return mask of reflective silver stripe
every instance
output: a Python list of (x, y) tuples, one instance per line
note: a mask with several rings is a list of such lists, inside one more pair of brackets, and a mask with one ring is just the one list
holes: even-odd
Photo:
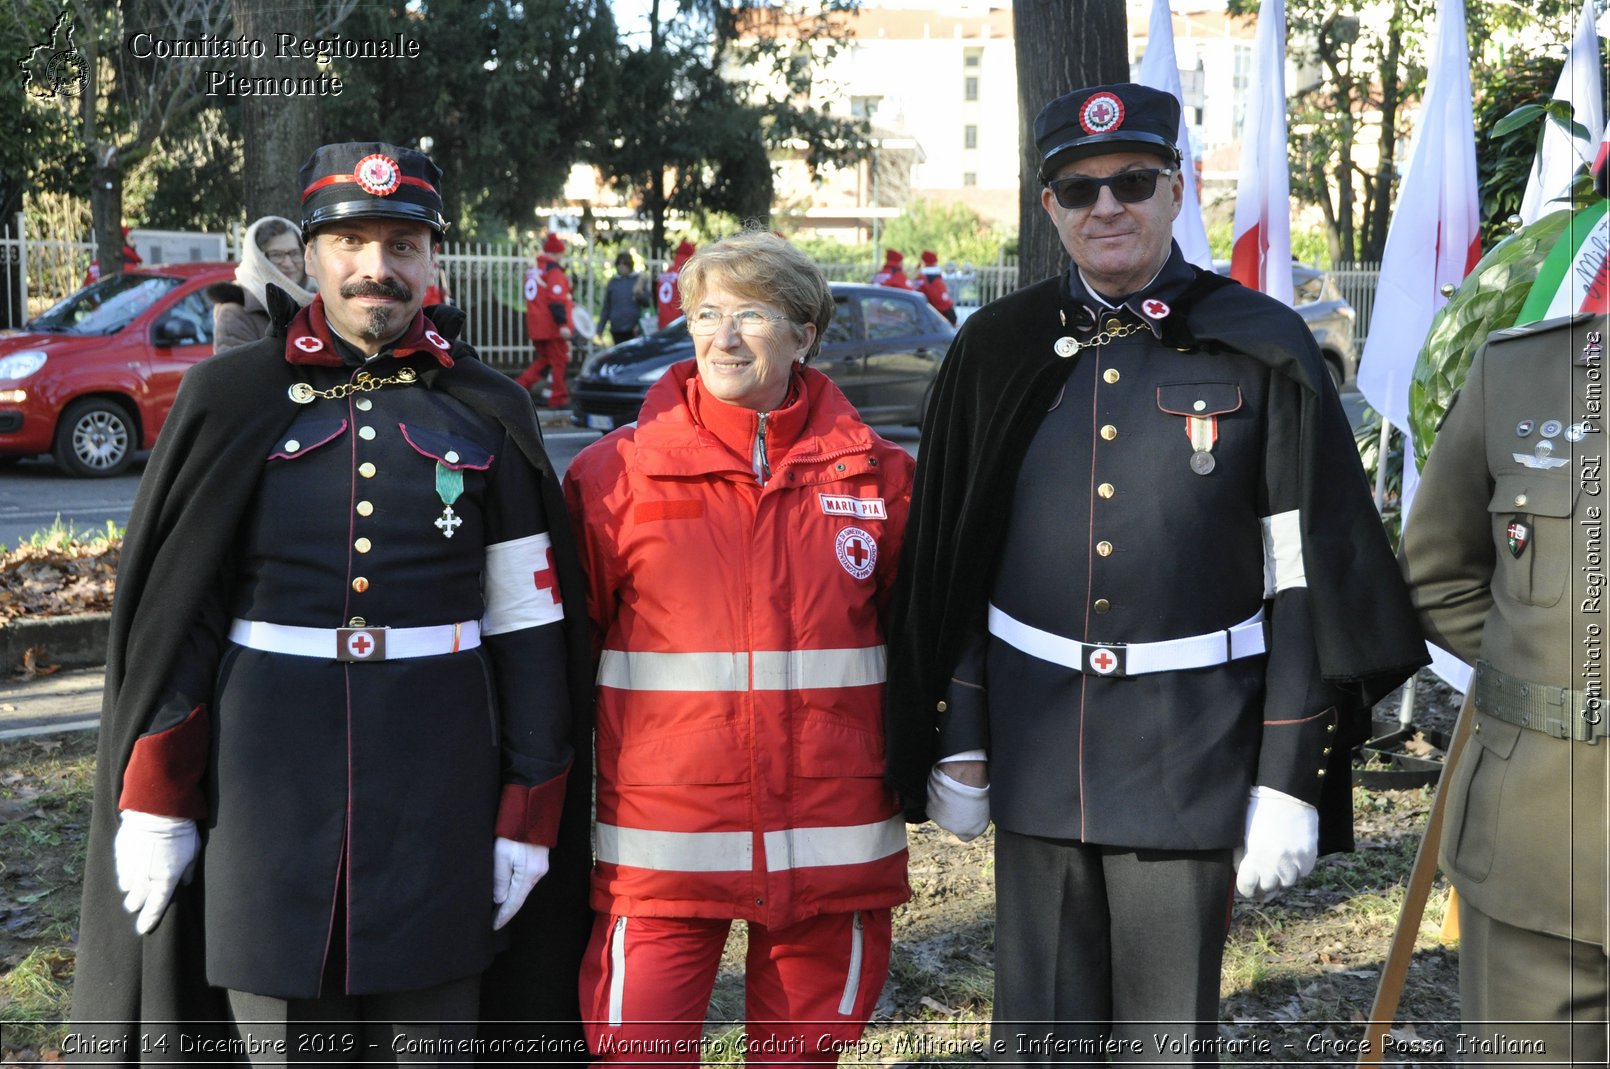
[(610, 1027), (620, 1027), (623, 1022), (623, 1012), (626, 960), (625, 940), (627, 917), (622, 916), (617, 919), (612, 931), (610, 951), (611, 969), (608, 1011), (608, 1022)]
[[(595, 848), (598, 861), (654, 870), (682, 872), (750, 871), (754, 864), (751, 832), (675, 832), (624, 827), (601, 823), (596, 825)], [(906, 847), (905, 821), (898, 816), (880, 822), (853, 826), (784, 829), (763, 834), (767, 871), (868, 863), (893, 855)]]
[(844, 990), (838, 1008), (839, 1015), (848, 1016), (853, 1013), (859, 989), (863, 955), (863, 931), (862, 914), (857, 910), (852, 916), (852, 934), (849, 963)]
[(601, 686), (624, 690), (657, 691), (747, 691), (747, 655), (738, 653), (659, 653), (605, 649), (601, 656), (597, 682)]
[(752, 689), (762, 692), (814, 688), (828, 689), (882, 684), (886, 678), (886, 648), (879, 644), (871, 647), (782, 651), (664, 653), (607, 649), (601, 655), (597, 684), (621, 690), (692, 692), (739, 692), (751, 689), (749, 665), (753, 664)]
[(906, 848), (907, 842), (904, 818), (897, 816), (881, 822), (853, 826), (798, 828), (767, 832), (763, 835), (767, 870), (772, 871), (839, 865), (862, 864), (882, 859)]
[(828, 689), (882, 684), (886, 678), (886, 648), (879, 645), (874, 647), (770, 652), (756, 651), (753, 655), (755, 690), (794, 690), (810, 688)]
[(1270, 598), (1282, 590), (1295, 587), (1306, 587), (1306, 580), (1299, 510), (1290, 510), (1261, 519), (1264, 549), (1265, 597)]
[(601, 822), (596, 825), (595, 848), (598, 861), (649, 869), (686, 872), (750, 871), (753, 866), (753, 835), (749, 832), (684, 833), (615, 826)]

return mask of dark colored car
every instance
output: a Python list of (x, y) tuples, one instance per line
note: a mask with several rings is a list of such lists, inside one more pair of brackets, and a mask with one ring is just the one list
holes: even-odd
[[(920, 424), (940, 364), (955, 331), (917, 292), (877, 286), (831, 283), (836, 312), (812, 366), (830, 376), (868, 423)], [(607, 431), (634, 421), (648, 390), (672, 363), (694, 357), (694, 345), (681, 318), (654, 334), (602, 350), (587, 360), (572, 388), (574, 420), (579, 425)]]
[(17, 331), (0, 331), (0, 460), (50, 453), (66, 473), (82, 476), (109, 476), (123, 472), (139, 449), (152, 447), (173, 402), (183, 372), (213, 352), (211, 304), (203, 292), (209, 284), (233, 279), (234, 263), (186, 263), (143, 268), (100, 279), (64, 299)]
[[(1324, 272), (1295, 262), (1292, 266), (1295, 310), (1308, 326), (1315, 339), (1338, 391), (1355, 378), (1359, 358), (1355, 339), (1356, 311), (1343, 296), (1333, 277)], [(1230, 261), (1214, 260), (1214, 269), (1218, 274), (1229, 275)]]

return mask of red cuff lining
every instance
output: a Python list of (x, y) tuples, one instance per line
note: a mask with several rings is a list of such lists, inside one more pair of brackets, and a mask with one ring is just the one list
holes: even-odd
[(118, 804), (119, 810), (132, 810), (163, 816), (201, 820), (207, 816), (206, 803), (200, 785), (205, 771), (210, 744), (210, 722), (205, 705), (198, 705), (182, 722), (166, 730), (136, 739), (123, 778), (123, 788)]
[(529, 787), (507, 783), (503, 787), (496, 826), (497, 837), (539, 845), (551, 846), (556, 843), (569, 769), (541, 784)]

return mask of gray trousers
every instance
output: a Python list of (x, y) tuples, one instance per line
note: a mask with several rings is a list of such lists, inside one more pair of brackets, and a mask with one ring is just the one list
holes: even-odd
[(1495, 1065), (1539, 1063), (1604, 1067), (1607, 1063), (1607, 1007), (1610, 1003), (1605, 950), (1597, 945), (1510, 926), (1488, 916), (1459, 898), (1461, 1029), (1457, 1052), (1467, 1062)]
[(996, 949), (993, 1039), (1004, 1046), (992, 1061), (999, 1063), (1095, 1064), (1140, 1061), (1153, 1065), (1215, 1065), (1221, 958), (1228, 928), (1233, 880), (1230, 851), (1136, 851), (1017, 834), (996, 828)]
[(476, 975), (429, 988), (363, 996), (329, 995), (313, 999), (283, 999), (231, 990), (227, 993), (232, 1017), (231, 1036), (255, 1065), (366, 1063), (425, 1065), (474, 1062), (471, 1044), (476, 1034), (481, 976)]

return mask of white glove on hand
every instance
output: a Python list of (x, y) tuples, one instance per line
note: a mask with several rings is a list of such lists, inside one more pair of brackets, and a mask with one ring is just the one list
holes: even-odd
[(1244, 846), (1236, 852), (1237, 890), (1244, 897), (1265, 902), (1278, 891), (1291, 886), (1314, 869), (1318, 850), (1318, 813), (1314, 806), (1268, 787), (1254, 786), (1251, 791), (1246, 817)]
[(936, 824), (955, 835), (962, 841), (968, 841), (983, 833), (990, 821), (989, 786), (975, 787), (959, 782), (943, 772), (941, 765), (936, 764), (931, 771), (927, 786), (927, 814)]
[(520, 909), (532, 889), (547, 873), (549, 866), (549, 847), (534, 845), (500, 837), (495, 840), (492, 901), (499, 906), (493, 924), (493, 930), (501, 929)]
[(155, 815), (131, 810), (121, 812), (120, 825), (114, 841), (114, 858), (119, 890), (125, 893), (124, 909), (138, 914), (135, 926), (138, 934), (146, 934), (157, 926), (181, 878), (188, 884), (193, 874), (195, 859), (199, 849), (199, 837), (194, 820)]

